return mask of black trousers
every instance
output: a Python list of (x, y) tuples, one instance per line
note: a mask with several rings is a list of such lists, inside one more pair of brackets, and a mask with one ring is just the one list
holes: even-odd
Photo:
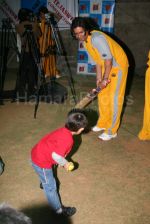
[(26, 92), (28, 96), (34, 94), (37, 84), (37, 76), (38, 72), (37, 65), (35, 63), (33, 56), (28, 52), (24, 52), (21, 57), (20, 66), (19, 76), (18, 81), (18, 88), (19, 96), (25, 96)]

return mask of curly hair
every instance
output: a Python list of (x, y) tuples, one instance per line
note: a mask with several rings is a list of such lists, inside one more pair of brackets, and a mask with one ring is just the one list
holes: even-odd
[(92, 18), (88, 17), (75, 17), (72, 22), (71, 26), (70, 30), (71, 28), (71, 34), (74, 38), (74, 29), (78, 27), (81, 27), (85, 30), (83, 31), (88, 31), (88, 34), (90, 34), (92, 30), (100, 30), (100, 28), (96, 21)]

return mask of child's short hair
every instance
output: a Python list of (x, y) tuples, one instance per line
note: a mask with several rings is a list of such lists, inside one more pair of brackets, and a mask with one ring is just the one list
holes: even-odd
[(76, 132), (81, 128), (85, 128), (84, 129), (87, 127), (88, 123), (87, 117), (86, 116), (84, 112), (83, 111), (83, 110), (78, 109), (74, 109), (72, 110), (68, 113), (67, 120), (65, 126), (65, 127), (71, 131)]

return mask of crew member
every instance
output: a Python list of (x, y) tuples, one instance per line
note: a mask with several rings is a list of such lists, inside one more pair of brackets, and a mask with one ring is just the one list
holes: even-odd
[(43, 66), (45, 77), (49, 77), (50, 78), (54, 77), (56, 78), (60, 78), (60, 73), (57, 68), (56, 65), (56, 60), (55, 43), (52, 36), (52, 33), (51, 26), (49, 18), (47, 22), (46, 18), (46, 14), (48, 17), (52, 16), (56, 18), (57, 17), (53, 15), (55, 14), (50, 13), (46, 7), (42, 6), (39, 10), (40, 27), (41, 27), (42, 32), (42, 36), (41, 36), (39, 41), (40, 45), (40, 50), (43, 60)]
[(38, 40), (41, 35), (41, 30), (37, 21), (33, 14), (30, 10), (23, 8), (21, 8), (18, 13), (19, 22), (20, 23), (16, 25), (16, 31), (19, 35), (21, 40), (21, 51), (20, 68), (18, 84), (18, 87), (19, 97), (24, 97), (27, 92), (27, 96), (30, 96), (34, 94), (36, 90), (37, 84), (37, 71), (38, 73), (36, 61), (37, 62), (38, 55), (39, 49)]

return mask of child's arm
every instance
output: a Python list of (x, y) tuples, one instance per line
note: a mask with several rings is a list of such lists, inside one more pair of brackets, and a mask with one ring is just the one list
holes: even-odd
[(59, 165), (62, 166), (68, 171), (70, 170), (71, 171), (74, 167), (74, 165), (72, 169), (70, 166), (72, 166), (72, 163), (67, 161), (63, 156), (61, 156), (58, 154), (54, 152), (52, 152), (52, 157), (55, 162)]
[(55, 162), (59, 165), (61, 166), (65, 166), (65, 165), (68, 161), (62, 156), (61, 156), (58, 154), (54, 152), (52, 152), (52, 157)]

